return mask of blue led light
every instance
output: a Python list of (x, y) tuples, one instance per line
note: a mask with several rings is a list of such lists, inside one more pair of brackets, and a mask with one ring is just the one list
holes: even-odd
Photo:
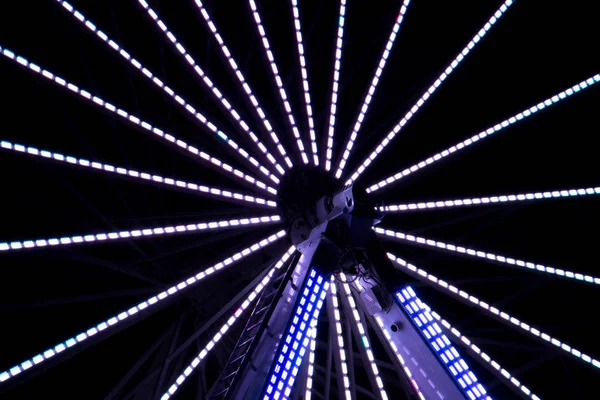
[(275, 357), (277, 361), (270, 376), (263, 399), (288, 399), (305, 354), (309, 341), (310, 328), (316, 326), (316, 322), (329, 286), (329, 282), (323, 282), (323, 277), (319, 275), (312, 269), (303, 289), (293, 318), (286, 334), (279, 354)]
[(429, 310), (421, 301), (411, 287), (407, 287), (401, 291), (396, 293), (396, 295), (401, 304), (408, 313), (442, 361), (460, 387), (471, 400), (484, 399), (491, 399), (484, 388), (450, 341), (430, 314)]

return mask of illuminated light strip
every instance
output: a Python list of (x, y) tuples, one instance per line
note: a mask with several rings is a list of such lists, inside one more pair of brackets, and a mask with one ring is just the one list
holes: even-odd
[(310, 134), (311, 148), (313, 156), (313, 162), (317, 167), (319, 164), (318, 154), (312, 109), (309, 86), (306, 66), (306, 62), (304, 54), (304, 48), (301, 30), (301, 25), (299, 16), (298, 1), (296, 0), (291, 0), (293, 10), (294, 26), (296, 34), (297, 46), (298, 50), (303, 89), (308, 119), (309, 133)]
[(487, 260), (510, 265), (537, 272), (541, 272), (560, 277), (588, 283), (600, 285), (600, 278), (575, 272), (547, 266), (544, 265), (512, 258), (477, 250), (420, 237), (409, 235), (403, 233), (377, 227), (374, 228), (376, 233), (404, 241), (416, 243), (448, 251), (462, 254)]
[(476, 45), (487, 33), (491, 28), (502, 16), (512, 4), (514, 0), (506, 0), (479, 31), (475, 35), (471, 40), (428, 89), (389, 133), (386, 137), (360, 166), (353, 174), (346, 184), (354, 182), (374, 160), (417, 112), (429, 98), (464, 59)]
[(317, 319), (329, 286), (329, 282), (325, 281), (322, 276), (318, 275), (315, 270), (311, 269), (293, 316), (292, 322), (283, 338), (282, 347), (277, 357), (277, 361), (267, 384), (266, 392), (263, 398), (267, 400), (274, 399), (288, 399), (289, 397), (308, 345), (312, 336), (312, 330), (316, 328)]
[(262, 153), (282, 176), (286, 172), (256, 135), (229, 102), (221, 92), (200, 67), (162, 20), (158, 16), (156, 12), (151, 8), (145, 0), (138, 0), (138, 2), (144, 9), (154, 22), (165, 35), (198, 76), (199, 76), (204, 84), (210, 89), (212, 93), (220, 102), (242, 129), (251, 139), (256, 145)]
[(354, 126), (350, 137), (346, 144), (346, 146), (337, 170), (334, 176), (338, 179), (340, 178), (345, 167), (351, 151), (355, 143), (358, 134), (373, 97), (391, 51), (408, 6), (411, 0), (404, 0), (399, 12), (397, 19), (393, 27), (382, 55), (380, 59), (374, 76)]
[(471, 145), (478, 141), (490, 136), (515, 123), (526, 118), (543, 109), (553, 105), (570, 96), (595, 84), (600, 82), (600, 73), (593, 76), (579, 83), (519, 113), (467, 139), (452, 146), (445, 150), (430, 157), (425, 160), (391, 176), (367, 188), (366, 191), (370, 193), (380, 189), (434, 163)]
[(425, 337), (428, 342), (462, 390), (470, 399), (474, 400), (479, 399), (492, 400), (483, 386), (442, 330), (430, 314), (429, 309), (424, 306), (411, 287), (407, 287), (400, 292), (395, 293), (398, 300), (417, 326), (419, 330)]
[(400, 363), (407, 377), (411, 383), (416, 392), (418, 396), (421, 400), (425, 400), (425, 398), (421, 391), (410, 370), (407, 363), (405, 361), (395, 343), (391, 339), (391, 335), (388, 330), (384, 325), (383, 320), (379, 316), (375, 316), (375, 319), (381, 330), (384, 334), (388, 343), (394, 352), (396, 357)]
[(331, 100), (329, 124), (325, 167), (326, 171), (331, 170), (331, 161), (332, 157), (335, 120), (337, 108), (337, 102), (339, 85), (342, 51), (343, 38), (345, 21), (346, 0), (340, 0), (340, 9), (338, 23), (335, 58), (332, 94)]
[(512, 316), (456, 287), (433, 275), (424, 270), (413, 265), (397, 257), (390, 253), (387, 253), (388, 258), (396, 263), (405, 271), (421, 281), (434, 283), (436, 287), (440, 287), (447, 293), (456, 298), (477, 306), (482, 309), (487, 313), (491, 314), (533, 336), (541, 339), (553, 345), (559, 349), (581, 361), (600, 369), (600, 361), (599, 361), (580, 351)]
[[(220, 140), (224, 140), (244, 158), (250, 162), (264, 174), (278, 184), (279, 179), (273, 176), (265, 167), (261, 165), (243, 149), (230, 139), (203, 115), (199, 112), (153, 74), (137, 60), (130, 55), (127, 51), (111, 39), (93, 23), (73, 7), (70, 3), (60, 0), (54, 0), (59, 3), (88, 29), (109, 46), (109, 48), (122, 57), (138, 70), (150, 81), (173, 99), (187, 112), (218, 136)], [(232, 173), (238, 177), (243, 179), (264, 190), (268, 190), (273, 194), (274, 189), (266, 186), (265, 184), (251, 177), (246, 175), (215, 158), (197, 150), (181, 141), (177, 140), (177, 145), (187, 150), (196, 150), (191, 152), (197, 156), (201, 153), (201, 157), (231, 174)]]
[(0, 372), (0, 382), (4, 382), (12, 378), (22, 372), (42, 363), (67, 349), (72, 347), (84, 341), (100, 332), (118, 324), (141, 311), (151, 307), (167, 298), (171, 298), (176, 294), (204, 279), (207, 276), (230, 265), (285, 236), (286, 232), (282, 230), (268, 237), (199, 273), (186, 279), (155, 296), (151, 297), (144, 301), (124, 311), (57, 345), (15, 366), (4, 372)]
[(0, 141), (0, 149), (12, 151), (28, 155), (52, 160), (79, 167), (87, 168), (103, 172), (120, 176), (124, 176), (138, 180), (179, 188), (202, 193), (217, 197), (221, 197), (256, 204), (264, 205), (270, 207), (277, 207), (277, 202), (270, 200), (266, 200), (262, 198), (239, 193), (187, 182), (171, 178), (116, 166), (88, 160), (32, 147), (27, 147), (20, 144), (16, 144), (6, 141)]
[(330, 281), (330, 295), (332, 302), (332, 306), (335, 321), (336, 337), (337, 345), (339, 349), (339, 353), (343, 383), (345, 396), (346, 400), (351, 400), (350, 381), (349, 382), (348, 370), (345, 346), (341, 321), (341, 317), (339, 309), (339, 304), (337, 290), (335, 283), (335, 278), (332, 274)]
[(161, 400), (166, 400), (172, 397), (179, 388), (208, 354), (231, 327), (246, 310), (254, 300), (271, 280), (276, 270), (280, 269), (293, 253), (296, 249), (292, 245), (288, 250), (271, 270), (254, 289), (230, 318), (224, 323), (220, 329), (185, 369), (178, 377), (175, 381), (161, 397)]
[(309, 161), (305, 151), (303, 143), (290, 106), (286, 92), (283, 86), (283, 82), (279, 74), (278, 70), (268, 39), (254, 0), (249, 0), (249, 2), (258, 31), (261, 37), (261, 41), (265, 50), (275, 81), (292, 129), (299, 150), (304, 164), (308, 164)]
[(316, 321), (315, 322), (315, 326), (308, 330), (310, 331), (308, 335), (311, 339), (308, 347), (309, 351), (308, 358), (308, 363), (307, 378), (305, 395), (304, 400), (311, 400), (311, 395), (313, 378), (315, 356), (316, 344), (316, 334), (317, 330)]
[(396, 212), (413, 211), (446, 208), (461, 207), (479, 205), (487, 205), (501, 203), (521, 201), (539, 200), (556, 198), (573, 197), (600, 194), (600, 187), (585, 188), (549, 191), (519, 194), (510, 194), (487, 197), (459, 199), (452, 200), (424, 202), (394, 205), (379, 207), (379, 211), (392, 212)]
[(133, 239), (143, 237), (170, 235), (200, 231), (204, 231), (267, 224), (280, 221), (280, 216), (266, 216), (260, 217), (198, 223), (173, 226), (166, 226), (134, 230), (127, 230), (116, 232), (109, 232), (93, 234), (87, 234), (54, 238), (6, 242), (0, 242), (0, 251), (18, 250), (22, 249), (50, 247), (75, 244), (113, 241), (121, 239)]
[[(177, 147), (184, 149), (195, 156), (223, 170), (257, 186), (258, 187), (271, 193), (276, 194), (276, 190), (270, 187), (250, 176), (234, 168), (214, 157), (185, 142), (137, 117), (86, 91), (45, 69), (44, 69), (7, 49), (0, 46), (0, 54), (26, 68), (30, 70), (77, 95), (91, 103), (103, 109), (112, 113), (111, 115), (116, 116), (133, 124)], [(235, 143), (225, 136), (221, 138), (226, 141), (231, 147), (237, 150), (244, 158), (248, 160), (276, 183), (280, 180), (265, 169), (260, 167), (257, 161)]]
[(470, 348), (472, 352), (476, 354), (478, 358), (484, 361), (493, 367), (493, 369), (498, 371), (507, 382), (509, 382), (525, 395), (535, 400), (540, 400), (540, 398), (518, 380), (497, 362), (479, 348), (479, 347), (472, 343), (470, 339), (463, 335), (447, 321), (441, 317), (438, 313), (434, 311), (425, 303), (420, 304), (428, 310), (429, 310), (431, 316), (442, 324), (446, 331), (452, 333), (457, 339), (455, 342), (463, 346)]
[(247, 82), (220, 34), (219, 34), (215, 25), (207, 11), (204, 7), (201, 0), (194, 0), (213, 35), (217, 41), (232, 70), (239, 81), (254, 107), (254, 109), (268, 132), (270, 137), (276, 146), (289, 168), (293, 167), (293, 163), (287, 154), (277, 135), (274, 131), (270, 123)]
[(352, 314), (358, 330), (361, 336), (361, 341), (366, 351), (370, 366), (372, 372), (382, 399), (387, 400), (388, 397), (378, 370), (369, 341), (366, 335), (366, 331), (363, 325), (359, 314), (349, 285), (344, 274), (340, 273), (339, 275), (341, 279), (344, 290), (346, 294), (348, 303), (351, 308)]

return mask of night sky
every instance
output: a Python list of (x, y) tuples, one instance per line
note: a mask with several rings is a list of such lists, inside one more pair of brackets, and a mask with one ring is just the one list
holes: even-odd
[[(94, 244), (0, 252), (0, 367), (3, 371), (33, 356), (284, 228), (280, 223), (261, 226)], [(354, 185), (358, 191), (423, 160), (599, 72), (597, 12), (585, 1), (517, 0)], [(163, 185), (156, 185), (0, 149), (1, 203), (0, 242), (148, 228), (279, 214), (276, 208), (221, 199)], [(600, 89), (593, 86), (373, 195), (373, 201), (395, 204), (600, 186), (597, 142)], [(199, 162), (184, 151), (74, 95), (3, 56), (0, 60), (1, 140), (275, 200), (272, 195)], [(240, 160), (226, 143), (189, 115), (54, 1), (6, 1), (0, 13), (0, 45), (270, 185), (275, 185), (250, 164)], [(597, 257), (598, 195), (386, 215), (381, 227), (599, 277)], [(179, 345), (216, 313), (290, 246), (285, 238), (210, 277), (152, 314), (125, 324), (126, 329), (101, 341), (91, 340), (87, 350), (40, 368), (17, 385), (0, 385), (0, 398), (29, 399), (44, 396), (79, 399), (105, 398), (142, 355), (163, 335), (178, 329)], [(412, 0), (346, 168), (345, 177), (352, 173), (444, 70), (501, 4), (499, 0), (447, 2)], [(386, 249), (592, 356), (600, 356), (596, 322), (597, 286), (383, 239)], [(534, 340), (403, 274), (398, 288), (410, 283), (420, 296), (543, 399), (594, 399), (598, 369)], [(72, 0), (72, 5), (268, 168), (270, 164), (134, 0)], [(333, 151), (335, 167), (349, 136), (402, 2), (348, 0)], [(294, 163), (302, 161), (247, 2), (206, 1), (206, 8)], [(192, 0), (152, 1), (151, 5), (228, 100), (281, 163), (285, 166)], [(318, 148), (323, 166), (328, 125), (339, 2), (299, 1)], [(308, 146), (308, 127), (290, 1), (260, 0), (257, 4), (304, 143)], [(167, 371), (166, 381), (170, 382), (216, 332), (208, 328)], [(517, 398), (498, 379), (469, 360), (493, 398)], [(216, 366), (236, 342), (236, 327), (206, 364)], [(204, 382), (186, 382), (180, 397), (192, 397)], [(142, 368), (131, 380), (139, 382), (157, 364)], [(116, 398), (128, 398), (136, 383), (130, 383)], [(217, 373), (206, 367), (209, 387)]]

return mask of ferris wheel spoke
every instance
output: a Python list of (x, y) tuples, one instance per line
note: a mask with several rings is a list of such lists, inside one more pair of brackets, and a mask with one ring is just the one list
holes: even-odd
[(331, 334), (333, 337), (332, 344), (335, 349), (335, 358), (337, 362), (336, 369), (338, 375), (338, 379), (342, 379), (338, 383), (340, 397), (343, 392), (345, 400), (352, 400), (352, 395), (350, 385), (350, 379), (348, 373), (347, 357), (346, 346), (344, 340), (344, 334), (342, 326), (337, 288), (335, 281), (335, 277), (332, 275), (330, 279), (330, 293), (327, 304), (330, 317), (330, 325), (335, 325), (335, 331), (332, 330)]
[(226, 58), (230, 67), (237, 78), (253, 106), (256, 113), (259, 117), (273, 142), (289, 168), (291, 168), (293, 164), (284, 147), (280, 141), (272, 126), (246, 80), (229, 50), (225, 44), (222, 36), (218, 33), (217, 29), (208, 12), (200, 0), (194, 0), (196, 5), (207, 24), (219, 46), (223, 54)]
[(372, 383), (374, 391), (378, 391), (380, 399), (387, 400), (388, 397), (378, 370), (367, 333), (358, 310), (345, 274), (340, 273), (341, 285), (343, 289), (343, 303), (353, 318), (356, 329), (362, 345), (358, 345), (360, 351), (366, 353), (364, 359), (369, 361), (369, 368), (370, 376), (374, 382)]
[(422, 269), (417, 267), (390, 253), (387, 253), (389, 259), (396, 263), (400, 269), (415, 278), (430, 285), (436, 289), (469, 305), (474, 305), (480, 308), (488, 315), (509, 326), (515, 327), (546, 344), (551, 344), (557, 349), (571, 356), (575, 359), (581, 361), (586, 365), (596, 368), (600, 368), (600, 361), (555, 338), (495, 307), (460, 289), (433, 275)]
[(533, 106), (528, 108), (481, 132), (465, 140), (454, 145), (449, 148), (430, 157), (425, 160), (391, 176), (367, 188), (366, 191), (369, 193), (376, 191), (409, 175), (428, 166), (433, 164), (446, 157), (468, 147), (473, 144), (500, 131), (505, 128), (518, 122), (547, 107), (554, 105), (572, 95), (592, 86), (600, 81), (600, 74), (597, 74), (559, 93), (544, 100)]
[(524, 395), (535, 400), (541, 399), (527, 387), (523, 384), (512, 374), (493, 359), (478, 346), (454, 327), (438, 313), (430, 308), (427, 304), (421, 302), (422, 306), (429, 311), (430, 315), (442, 325), (446, 331), (452, 334), (455, 338), (454, 342), (459, 345), (465, 348), (474, 359), (487, 367), (494, 372), (496, 376), (503, 380), (509, 386), (513, 387), (516, 392), (520, 395)]
[[(222, 173), (226, 172), (230, 176), (234, 177), (237, 181), (252, 185), (273, 194), (278, 193), (275, 189), (227, 164), (215, 157), (152, 125), (146, 121), (110, 103), (71, 83), (47, 70), (40, 67), (6, 48), (0, 47), (0, 54), (6, 58), (63, 88), (92, 104), (130, 124), (144, 132), (152, 134), (166, 143), (189, 154), (193, 155), (194, 159), (209, 165)], [(244, 150), (220, 131), (216, 131), (220, 138), (226, 141), (229, 146), (237, 150), (242, 157), (256, 167), (264, 174), (276, 183), (279, 183), (279, 179), (260, 164)]]
[[(341, 159), (335, 174), (335, 177), (339, 179), (342, 174), (353, 147), (366, 114), (369, 108), (370, 103), (375, 94), (376, 89), (386, 64), (387, 60), (392, 49), (400, 27), (409, 4), (411, 0), (404, 0), (381, 57), (379, 61), (374, 75), (369, 88), (365, 97), (358, 116), (350, 136), (347, 142)], [(333, 139), (333, 129), (330, 125), (330, 138)], [(335, 89), (337, 86), (334, 82), (334, 94), (336, 93)]]
[(291, 0), (294, 22), (294, 26), (296, 35), (297, 47), (299, 55), (299, 61), (302, 80), (302, 83), (307, 114), (310, 139), (313, 158), (313, 163), (317, 166), (319, 165), (319, 161), (317, 145), (312, 109), (307, 71), (306, 67), (305, 52), (302, 36), (300, 17), (299, 15), (298, 0)]
[(276, 223), (280, 221), (280, 217), (276, 215), (268, 216), (247, 218), (185, 224), (174, 226), (164, 226), (131, 230), (126, 230), (115, 232), (107, 232), (91, 234), (85, 234), (53, 238), (5, 242), (0, 242), (0, 251), (6, 251), (35, 248), (51, 247), (75, 244), (84, 244), (112, 241), (116, 241), (126, 239), (145, 238), (159, 236), (171, 236), (176, 234), (209, 231), (230, 228), (239, 228)]
[(600, 194), (600, 187), (588, 187), (590, 188), (567, 189), (539, 192), (534, 192), (518, 194), (507, 194), (488, 197), (435, 201), (391, 205), (379, 207), (379, 211), (392, 212), (406, 212), (447, 208), (467, 207), (483, 205), (491, 205), (523, 201), (529, 201), (582, 196), (596, 195)]
[(303, 398), (306, 400), (310, 400), (312, 398), (313, 378), (315, 359), (315, 355), (317, 335), (317, 322), (318, 321), (314, 320), (314, 326), (310, 330), (308, 336), (310, 339), (308, 346), (308, 356), (307, 373), (305, 387), (305, 394)]
[(513, 267), (532, 271), (536, 272), (540, 272), (572, 280), (577, 281), (600, 285), (600, 278), (558, 268), (547, 266), (529, 261), (525, 261), (469, 248), (411, 235), (383, 228), (375, 227), (374, 230), (378, 234), (411, 244), (430, 247), (436, 249), (443, 250), (468, 256), (498, 263), (505, 266)]
[(17, 144), (7, 141), (0, 141), (0, 149), (7, 151), (11, 151), (60, 163), (60, 164), (84, 168), (104, 173), (110, 174), (116, 177), (122, 177), (130, 179), (137, 182), (144, 182), (192, 192), (200, 195), (212, 197), (227, 201), (249, 203), (269, 207), (276, 207), (277, 203), (275, 201), (227, 190), (184, 181), (136, 170), (75, 157), (72, 156)]
[(496, 11), (479, 31), (474, 36), (469, 42), (450, 64), (446, 68), (428, 89), (423, 94), (412, 107), (379, 144), (376, 148), (361, 164), (345, 184), (349, 184), (355, 181), (383, 150), (395, 137), (406, 124), (418, 111), (430, 97), (452, 73), (491, 28), (504, 14), (513, 3), (513, 0), (506, 0)]
[(288, 249), (277, 263), (261, 281), (256, 285), (254, 289), (237, 309), (233, 315), (225, 322), (219, 330), (208, 343), (177, 378), (168, 389), (161, 397), (161, 400), (166, 400), (172, 397), (199, 364), (208, 354), (238, 319), (248, 308), (263, 289), (269, 282), (273, 276), (276, 270), (280, 269), (295, 251), (295, 247), (293, 246)]
[(326, 155), (325, 168), (327, 172), (331, 169), (331, 164), (333, 148), (333, 144), (335, 125), (340, 74), (342, 55), (342, 50), (344, 30), (346, 6), (346, 0), (340, 0), (340, 9), (338, 21), (338, 25), (336, 45), (333, 82), (330, 112), (328, 134), (326, 149)]
[(139, 320), (131, 317), (135, 316), (148, 315), (149, 310), (155, 310), (158, 303), (162, 305), (166, 303), (165, 299), (171, 299), (183, 292), (188, 288), (194, 286), (205, 278), (222, 269), (226, 268), (232, 264), (280, 239), (285, 236), (285, 231), (282, 230), (254, 244), (216, 264), (207, 269), (176, 284), (155, 296), (151, 297), (144, 301), (116, 315), (61, 343), (13, 367), (6, 371), (0, 373), (0, 383), (5, 382), (26, 371), (45, 362), (66, 351), (75, 347), (90, 338), (105, 331), (114, 331), (113, 327), (120, 324), (123, 321), (130, 321), (135, 322)]
[(268, 60), (281, 98), (297, 145), (303, 162), (304, 164), (308, 164), (309, 162), (294, 116), (281, 78), (279, 74), (275, 59), (271, 50), (269, 42), (256, 5), (255, 0), (249, 0), (249, 3), (261, 40), (264, 49)]
[(276, 169), (281, 176), (285, 171), (254, 132), (250, 128), (230, 103), (207, 75), (200, 67), (175, 36), (168, 28), (164, 22), (148, 4), (145, 0), (138, 0), (138, 2), (156, 25), (166, 36), (177, 51), (193, 69), (196, 74), (200, 77), (203, 83), (219, 101), (237, 123), (244, 132), (252, 141), (260, 151)]

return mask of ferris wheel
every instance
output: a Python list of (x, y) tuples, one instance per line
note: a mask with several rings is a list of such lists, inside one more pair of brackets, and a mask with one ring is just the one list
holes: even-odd
[[(597, 221), (597, 165), (592, 135), (600, 71), (592, 56), (558, 78), (549, 65), (528, 87), (509, 88), (510, 72), (482, 80), (460, 70), (486, 67), (480, 48), (501, 51), (519, 47), (492, 36), (497, 29), (537, 32), (538, 24), (557, 25), (547, 14), (529, 26), (523, 22), (532, 10), (517, 0), (465, 6), (439, 5), (436, 18), (457, 29), (437, 41), (451, 48), (437, 57), (421, 47), (428, 27), (417, 27), (432, 7), (408, 0), (369, 4), (355, 0), (316, 4), (295, 0), (271, 2), (250, 0), (233, 4), (185, 0), (166, 2), (139, 0), (106, 4), (77, 1), (50, 0), (38, 5), (16, 4), (1, 17), (0, 46), (5, 121), (14, 120), (0, 138), (6, 218), (0, 231), (0, 264), (5, 272), (2, 285), (3, 346), (0, 350), (0, 394), (20, 398), (56, 390), (82, 382), (72, 376), (87, 376), (93, 386), (73, 390), (91, 398), (330, 399), (396, 399), (589, 398), (600, 361), (594, 353), (593, 303), (600, 276), (593, 266), (594, 233), (583, 239), (564, 228), (574, 221), (594, 232)], [(510, 62), (493, 60), (489, 64), (518, 64), (513, 71), (536, 71), (526, 64), (544, 52), (529, 43)], [(400, 51), (440, 64), (422, 72), (406, 67), (412, 81), (393, 70), (411, 62)], [(526, 144), (497, 141), (525, 124), (534, 137)], [(514, 103), (497, 106), (474, 94), (504, 89)], [(562, 164), (551, 153), (550, 146), (579, 152)], [(586, 170), (570, 181), (561, 174), (569, 163)], [(455, 178), (441, 167), (454, 161), (468, 178)], [(549, 8), (553, 16), (582, 14), (564, 5)], [(568, 30), (595, 28), (582, 15)], [(591, 53), (592, 34), (572, 53)], [(568, 247), (581, 240), (592, 250), (586, 255)], [(547, 251), (560, 260), (536, 261), (536, 251)], [(491, 233), (495, 228), (508, 236), (502, 244)], [(560, 362), (561, 373), (539, 366)], [(518, 157), (528, 158), (535, 167), (520, 167)], [(487, 148), (492, 149), (476, 160), (467, 156)], [(553, 127), (572, 126), (568, 131), (543, 133)], [(461, 95), (451, 101), (446, 85)], [(576, 101), (579, 114), (564, 108)], [(565, 253), (557, 252), (555, 243), (565, 243)], [(454, 11), (470, 23), (456, 23)], [(517, 216), (526, 221), (511, 230)]]

